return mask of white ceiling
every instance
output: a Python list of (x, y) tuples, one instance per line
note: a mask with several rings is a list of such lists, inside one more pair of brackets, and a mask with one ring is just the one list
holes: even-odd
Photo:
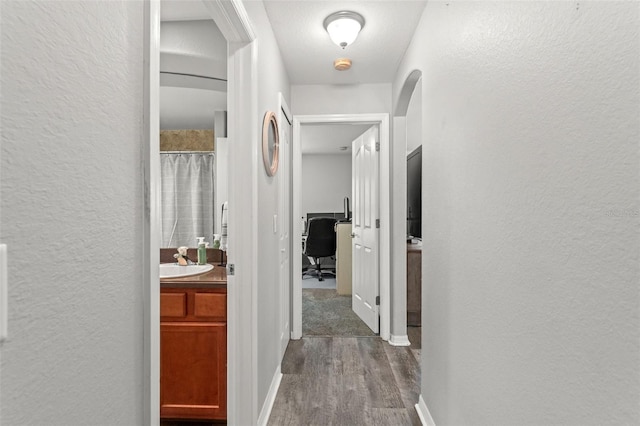
[(211, 15), (209, 13), (201, 0), (161, 0), (161, 21), (175, 21), (194, 20), (209, 19)]
[[(298, 0), (263, 0), (265, 8), (292, 84), (335, 84), (388, 83), (392, 81), (400, 61), (411, 39), (427, 0), (374, 0), (352, 1)], [(342, 10), (350, 10), (360, 13), (365, 19), (365, 25), (356, 41), (344, 50), (332, 43), (323, 26), (324, 19), (330, 14)], [(201, 0), (161, 0), (161, 20), (180, 20), (209, 19), (210, 15)], [(351, 70), (339, 72), (333, 69), (333, 61), (341, 57), (348, 57), (354, 62)]]
[[(301, 150), (303, 154), (333, 154), (352, 155), (351, 142), (372, 126), (369, 124), (318, 124), (316, 125), (306, 124), (301, 127), (301, 139), (302, 145)], [(347, 147), (347, 150), (341, 150), (340, 147)]]
[[(269, 19), (292, 85), (301, 84), (332, 84), (391, 83), (401, 59), (412, 37), (427, 0), (374, 0), (352, 1), (296, 0), (263, 0)], [(162, 107), (162, 128), (185, 128), (191, 124), (201, 127), (208, 119), (209, 110), (227, 109), (219, 92), (193, 89), (182, 94), (178, 88), (163, 88), (162, 97), (171, 101)], [(306, 154), (350, 154), (350, 142), (364, 132), (369, 126), (340, 124), (342, 125), (306, 125), (302, 127), (302, 151)], [(362, 14), (365, 19), (365, 25), (356, 41), (344, 50), (332, 43), (323, 26), (323, 20), (330, 14), (340, 10), (351, 10)], [(201, 0), (161, 0), (161, 17), (163, 21), (177, 21), (209, 19), (210, 15)], [(340, 57), (349, 57), (354, 62), (351, 70), (339, 72), (333, 69), (333, 61)], [(340, 151), (339, 146), (348, 146), (348, 151)], [(214, 102), (211, 107), (205, 102)]]
[[(386, 83), (392, 82), (399, 63), (412, 37), (426, 3), (424, 0), (323, 1), (317, 0), (264, 0), (264, 4), (288, 72), (291, 84), (341, 84)], [(365, 18), (365, 25), (355, 42), (344, 50), (332, 42), (323, 26), (324, 19), (331, 13), (343, 10), (351, 10), (359, 13)], [(333, 61), (341, 57), (348, 57), (354, 63), (349, 71), (337, 71), (333, 69)]]

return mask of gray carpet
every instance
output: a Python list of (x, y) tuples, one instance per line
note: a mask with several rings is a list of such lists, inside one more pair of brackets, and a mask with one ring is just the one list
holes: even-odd
[(335, 289), (302, 289), (302, 329), (304, 336), (346, 336), (353, 337), (376, 336), (367, 326), (353, 311), (351, 305), (351, 296), (342, 296), (338, 295)]
[(332, 289), (336, 289), (336, 278), (334, 277), (331, 278), (327, 277), (322, 281), (319, 281), (315, 276), (306, 276), (302, 277), (301, 282), (301, 286), (303, 289), (308, 288), (319, 288)]

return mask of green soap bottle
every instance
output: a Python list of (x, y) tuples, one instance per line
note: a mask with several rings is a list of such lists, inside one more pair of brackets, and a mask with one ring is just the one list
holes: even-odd
[(204, 241), (204, 237), (198, 237), (198, 250), (197, 248), (198, 264), (200, 265), (204, 265), (207, 263), (206, 248), (206, 244)]

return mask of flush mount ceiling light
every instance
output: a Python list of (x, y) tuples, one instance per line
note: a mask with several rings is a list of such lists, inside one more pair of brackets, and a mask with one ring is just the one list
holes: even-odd
[(328, 33), (332, 41), (343, 49), (354, 42), (360, 31), (364, 26), (365, 22), (364, 18), (358, 13), (350, 11), (339, 11), (328, 16), (324, 21), (324, 28)]

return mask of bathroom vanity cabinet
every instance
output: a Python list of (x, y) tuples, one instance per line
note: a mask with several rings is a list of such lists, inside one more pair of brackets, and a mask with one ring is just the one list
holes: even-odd
[(222, 283), (221, 275), (225, 268), (217, 266), (209, 273), (194, 277), (187, 277), (179, 279), (161, 280), (160, 307), (160, 418), (165, 419), (181, 419), (222, 420), (226, 419), (227, 382), (227, 310), (226, 274)]

